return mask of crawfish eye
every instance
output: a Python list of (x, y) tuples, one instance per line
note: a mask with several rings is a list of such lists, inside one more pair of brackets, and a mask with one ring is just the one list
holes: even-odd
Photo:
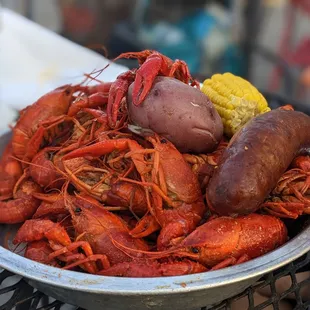
[(80, 207), (76, 207), (78, 208), (75, 208), (74, 212), (78, 214), (82, 211)]
[(161, 143), (166, 144), (167, 142), (167, 140), (163, 138), (163, 139), (160, 140)]
[(54, 153), (52, 152), (48, 152), (47, 154), (48, 160), (52, 161), (54, 156)]
[(71, 90), (72, 89), (69, 88), (65, 89), (64, 93), (65, 91), (65, 95), (69, 96), (71, 94)]
[(192, 247), (191, 250), (193, 253), (198, 254), (199, 253), (199, 249), (195, 247)]

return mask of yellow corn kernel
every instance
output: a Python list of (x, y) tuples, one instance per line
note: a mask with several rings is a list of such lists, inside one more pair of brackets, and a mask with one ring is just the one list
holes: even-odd
[(229, 73), (222, 74), (214, 74), (211, 78), (204, 81), (201, 89), (211, 100), (222, 119), (224, 127), (224, 132), (227, 136), (231, 137), (251, 119), (256, 116), (270, 111), (270, 109), (266, 100), (260, 92), (249, 82), (242, 78)]

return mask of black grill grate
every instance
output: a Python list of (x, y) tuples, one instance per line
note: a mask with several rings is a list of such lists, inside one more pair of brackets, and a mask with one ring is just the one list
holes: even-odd
[[(265, 309), (271, 306), (276, 310), (281, 310), (280, 302), (290, 297), (289, 300), (294, 310), (302, 310), (300, 309), (310, 310), (310, 273), (307, 278), (306, 278), (299, 282), (296, 275), (300, 272), (310, 270), (310, 251), (309, 253), (292, 263), (291, 263), (280, 269), (270, 273), (261, 278), (256, 284), (247, 289), (242, 293), (222, 302), (218, 305), (211, 307), (207, 307), (204, 309), (220, 310), (231, 309), (234, 303), (242, 298), (247, 298), (249, 309), (258, 310)], [(270, 287), (270, 297), (262, 303), (255, 303), (255, 299), (254, 296), (260, 289)], [(278, 292), (276, 283), (281, 279), (291, 284), (289, 288)], [(307, 289), (309, 293), (308, 300), (302, 298), (301, 289), (305, 290)]]
[[(217, 305), (203, 307), (201, 310), (217, 310), (234, 309), (239, 310), (247, 308), (253, 310), (269, 309), (282, 310), (281, 302), (285, 301), (290, 304), (292, 310), (310, 310), (310, 273), (299, 282), (299, 274), (310, 270), (310, 252), (294, 262), (264, 276), (254, 285), (244, 291), (244, 292), (224, 301)], [(0, 310), (8, 310), (12, 309), (19, 310), (82, 310), (84, 309), (68, 305), (53, 299), (34, 289), (23, 279), (5, 270), (0, 273), (0, 281), (1, 285), (0, 292)], [(265, 298), (263, 302), (258, 303), (254, 295), (259, 291), (269, 287), (270, 292), (270, 296)], [(279, 289), (277, 282), (284, 280), (287, 285), (288, 282), (292, 284), (285, 289)], [(237, 304), (243, 299), (243, 305)], [(308, 295), (306, 299), (304, 295)]]

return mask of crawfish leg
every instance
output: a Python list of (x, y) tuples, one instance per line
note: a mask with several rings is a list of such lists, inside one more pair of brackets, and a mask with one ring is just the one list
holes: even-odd
[(142, 238), (147, 236), (156, 231), (160, 229), (160, 226), (156, 220), (152, 215), (148, 214), (146, 214), (138, 223), (135, 227), (135, 228), (130, 231), (130, 235), (135, 238)]
[(214, 266), (211, 270), (214, 271), (212, 270), (217, 270), (228, 267), (229, 266), (236, 264), (236, 259), (232, 257), (228, 258)]
[(262, 206), (265, 211), (272, 215), (283, 218), (291, 218), (296, 219), (299, 215), (303, 214), (304, 209), (305, 207), (305, 203), (301, 202), (265, 202)]
[(51, 260), (64, 254), (69, 253), (81, 247), (85, 254), (85, 256), (73, 256), (76, 254), (69, 254), (69, 255), (66, 260), (71, 261), (77, 258), (79, 259), (75, 262), (65, 267), (67, 269), (69, 269), (79, 265), (84, 265), (87, 271), (91, 273), (96, 273), (97, 269), (91, 262), (94, 262), (98, 260), (101, 261), (103, 268), (107, 268), (111, 266), (106, 256), (102, 254), (98, 255), (94, 255), (92, 250), (88, 242), (84, 241), (76, 241), (78, 242), (74, 242), (67, 246), (55, 251), (49, 255), (49, 259)]
[(86, 97), (81, 97), (76, 100), (70, 107), (68, 112), (68, 116), (73, 116), (77, 114), (81, 109), (86, 108), (94, 108), (107, 104), (108, 100), (108, 93), (104, 93), (100, 92), (91, 95), (85, 98)]
[(244, 254), (237, 260), (236, 265), (239, 264), (246, 262), (250, 260), (250, 257), (248, 255)]
[(25, 257), (30, 259), (44, 264), (48, 264), (54, 266), (58, 266), (57, 262), (54, 260), (49, 260), (48, 255), (49, 257), (49, 254), (53, 252), (53, 251), (46, 240), (41, 240), (37, 241), (34, 241), (27, 244), (27, 247), (25, 253)]
[(67, 246), (55, 251), (54, 252), (50, 254), (49, 258), (51, 259), (56, 257), (62, 254), (64, 254), (68, 252), (71, 252), (80, 247), (81, 247), (87, 257), (93, 254), (93, 252), (88, 242), (84, 241), (76, 241), (78, 242), (74, 242)]
[(176, 60), (172, 65), (169, 74), (170, 77), (175, 77), (185, 83), (191, 82), (191, 86), (196, 86), (199, 90), (200, 86), (199, 82), (193, 79), (192, 78), (189, 71), (188, 67), (185, 62), (180, 60)]
[[(55, 251), (49, 255), (49, 259), (54, 259), (54, 258), (59, 256), (65, 254), (67, 255), (65, 261), (69, 261), (76, 260), (80, 261), (85, 258), (85, 255), (88, 256), (93, 255), (92, 249), (88, 243), (84, 241), (78, 241), (80, 242), (75, 242), (67, 246)], [(83, 264), (83, 268), (85, 268), (88, 272), (92, 273), (96, 273), (97, 267), (93, 264), (85, 262), (87, 264)], [(72, 254), (70, 253), (80, 247), (81, 247), (85, 254), (84, 256), (84, 254), (80, 255)]]
[[(102, 265), (104, 270), (110, 268), (110, 264), (108, 259), (106, 255), (102, 254), (94, 254), (90, 256), (75, 262), (71, 264), (64, 267), (62, 268), (65, 269), (70, 269), (76, 266), (88, 263), (100, 261)], [(95, 272), (91, 272), (92, 273), (97, 273), (97, 271)], [(90, 271), (88, 269), (89, 273)]]
[(184, 237), (186, 231), (188, 231), (188, 230), (185, 223), (181, 221), (176, 221), (178, 222), (170, 223), (164, 227), (162, 229), (158, 238), (157, 243), (158, 250), (162, 251), (170, 247), (178, 244)]
[[(49, 240), (49, 244), (50, 246), (53, 250), (50, 254), (49, 252), (48, 260), (50, 261), (56, 259), (56, 258), (61, 261), (66, 263), (70, 263), (74, 261), (79, 261), (85, 258), (85, 254), (81, 253), (74, 253), (69, 251), (68, 248), (63, 245), (58, 243), (51, 240)], [(88, 262), (89, 263), (79, 265), (82, 269), (87, 271), (90, 273), (96, 273), (96, 269), (97, 270), (95, 265)], [(60, 255), (56, 255), (53, 253), (56, 253)], [(75, 249), (75, 246), (71, 248)]]

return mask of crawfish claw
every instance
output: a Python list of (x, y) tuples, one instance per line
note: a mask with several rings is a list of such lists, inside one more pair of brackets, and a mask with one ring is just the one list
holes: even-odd
[(142, 238), (147, 236), (156, 231), (160, 229), (160, 226), (156, 220), (152, 215), (146, 214), (138, 223), (135, 227), (135, 228), (130, 231), (130, 235), (135, 238)]
[(121, 104), (122, 100), (125, 96), (128, 90), (129, 86), (134, 80), (135, 73), (132, 71), (127, 71), (117, 77), (116, 81), (112, 84), (110, 89), (107, 107), (108, 123), (111, 128), (115, 128), (117, 120), (118, 111)]
[(158, 54), (154, 54), (149, 56), (143, 65), (137, 70), (136, 74), (136, 78), (134, 83), (133, 94), (132, 92), (133, 98), (133, 104), (136, 106), (140, 105), (144, 101), (150, 90), (152, 86), (155, 79), (165, 64), (162, 57)]

